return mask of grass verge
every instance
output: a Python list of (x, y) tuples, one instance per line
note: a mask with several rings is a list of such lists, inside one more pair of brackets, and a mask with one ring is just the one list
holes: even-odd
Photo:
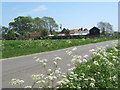
[(2, 58), (6, 58), (18, 56), (26, 55), (30, 54), (43, 52), (48, 51), (56, 50), (70, 47), (75, 46), (77, 46), (91, 43), (95, 43), (109, 40), (113, 40), (115, 39), (107, 38), (109, 39), (103, 38), (98, 38), (94, 39), (72, 39), (56, 40), (3, 40), (2, 43)]

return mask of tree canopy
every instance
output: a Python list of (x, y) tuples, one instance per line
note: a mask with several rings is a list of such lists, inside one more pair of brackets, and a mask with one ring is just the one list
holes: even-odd
[(26, 38), (28, 38), (28, 32), (40, 32), (41, 34), (41, 36), (45, 36), (48, 35), (49, 31), (51, 35), (52, 34), (54, 34), (52, 33), (58, 29), (58, 26), (55, 21), (54, 18), (50, 17), (43, 17), (41, 18), (37, 17), (33, 18), (29, 16), (19, 16), (16, 18), (14, 18), (14, 21), (9, 23), (9, 28), (3, 27), (2, 26), (3, 35), (7, 37), (5, 34), (6, 32), (7, 34), (11, 33), (13, 34), (15, 32), (19, 33), (23, 39)]
[(106, 22), (99, 22), (97, 25), (99, 29), (100, 27), (101, 31), (102, 34), (111, 33), (113, 32), (113, 27), (110, 23)]

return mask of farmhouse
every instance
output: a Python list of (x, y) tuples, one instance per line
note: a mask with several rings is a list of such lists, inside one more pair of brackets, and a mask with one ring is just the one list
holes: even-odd
[(86, 35), (90, 32), (86, 29), (80, 28), (82, 29), (74, 29), (70, 30), (70, 35)]

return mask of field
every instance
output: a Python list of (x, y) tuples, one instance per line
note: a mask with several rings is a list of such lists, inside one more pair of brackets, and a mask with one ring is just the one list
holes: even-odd
[(54, 40), (3, 40), (2, 43), (2, 58), (6, 58), (18, 56), (31, 54), (36, 53), (44, 52), (49, 51), (61, 49), (70, 47), (75, 46), (87, 44), (91, 43), (95, 43), (109, 40), (113, 40), (114, 39), (99, 38), (97, 39), (70, 39)]

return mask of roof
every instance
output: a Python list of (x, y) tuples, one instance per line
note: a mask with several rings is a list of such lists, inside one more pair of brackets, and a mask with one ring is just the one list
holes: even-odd
[(29, 32), (30, 37), (35, 38), (36, 37), (40, 37), (41, 35), (41, 33), (39, 32)]
[(72, 31), (80, 31), (80, 29), (71, 29), (73, 30), (69, 30)]
[(22, 35), (20, 33), (16, 32), (14, 32), (15, 34), (19, 36), (20, 35)]
[(94, 26), (94, 27), (89, 30), (95, 30), (93, 29), (99, 30), (100, 30), (100, 29)]

